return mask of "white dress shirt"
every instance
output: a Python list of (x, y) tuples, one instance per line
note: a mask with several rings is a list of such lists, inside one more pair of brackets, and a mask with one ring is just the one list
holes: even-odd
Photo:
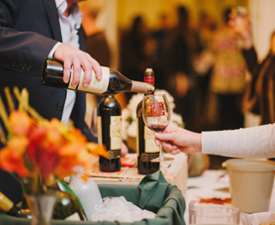
[(270, 124), (261, 126), (243, 129), (235, 130), (222, 131), (218, 131), (202, 132), (202, 152), (206, 154), (210, 154), (227, 156), (232, 157), (257, 157), (266, 158), (275, 157), (275, 124)]
[[(69, 16), (65, 16), (64, 13), (66, 11), (67, 7), (67, 1), (65, 0), (55, 0), (59, 15), (59, 20), (61, 31), (62, 39), (63, 43), (68, 43), (74, 46), (75, 47), (79, 48), (79, 42), (78, 29), (80, 28), (81, 22), (81, 14), (77, 6), (72, 11)], [(75, 91), (70, 90), (66, 90), (66, 98), (62, 114), (62, 116), (61, 120), (64, 122), (68, 122), (73, 108), (75, 103), (76, 98), (76, 94)], [(58, 44), (54, 46), (49, 55), (51, 57), (58, 46)]]

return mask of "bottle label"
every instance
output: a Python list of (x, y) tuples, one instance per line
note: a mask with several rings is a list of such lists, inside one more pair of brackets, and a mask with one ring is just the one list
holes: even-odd
[(110, 127), (110, 139), (111, 137), (110, 147), (111, 149), (109, 150), (116, 150), (121, 149), (121, 116), (111, 116)]
[(160, 154), (159, 152), (156, 152), (152, 153), (143, 153), (140, 155), (140, 159), (145, 162), (149, 162), (156, 163), (160, 162)]
[(145, 153), (155, 153), (160, 152), (160, 146), (156, 144), (155, 137), (155, 132), (146, 127), (144, 127), (144, 131), (145, 147)]
[(84, 77), (84, 73), (82, 69), (80, 76), (80, 81), (78, 87), (72, 84), (72, 75), (70, 81), (68, 88), (71, 89), (76, 89), (81, 91), (88, 92), (92, 93), (99, 94), (106, 92), (108, 88), (110, 75), (110, 69), (107, 67), (101, 67), (102, 72), (102, 76), (101, 80), (97, 80), (96, 75), (95, 77), (95, 72), (92, 70), (91, 80), (88, 86), (83, 87)]

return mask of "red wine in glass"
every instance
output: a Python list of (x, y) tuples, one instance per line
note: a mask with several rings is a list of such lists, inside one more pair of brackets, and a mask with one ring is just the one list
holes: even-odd
[(167, 126), (166, 124), (164, 125), (158, 124), (160, 125), (149, 125), (148, 128), (156, 132), (161, 132), (165, 130)]

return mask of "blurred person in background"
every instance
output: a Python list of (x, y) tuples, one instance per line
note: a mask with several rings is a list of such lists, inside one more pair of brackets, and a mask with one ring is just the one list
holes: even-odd
[(143, 79), (143, 74), (146, 67), (145, 58), (145, 50), (146, 36), (147, 28), (145, 24), (143, 16), (137, 16), (133, 18), (132, 23), (130, 27), (126, 32), (122, 34), (121, 43), (121, 54), (120, 63), (121, 61), (120, 69), (123, 73), (128, 75), (130, 79), (139, 80)]
[(217, 25), (213, 18), (206, 12), (202, 11), (199, 15), (198, 29), (197, 27), (197, 29), (199, 33), (201, 43), (203, 48), (205, 49), (207, 48), (211, 45), (213, 37), (214, 32), (217, 30)]
[(163, 89), (167, 88), (165, 77), (164, 69), (162, 64), (161, 62), (161, 58), (163, 54), (165, 43), (171, 31), (171, 26), (169, 21), (169, 17), (166, 13), (161, 13), (158, 18), (159, 20), (159, 27), (154, 31), (153, 32), (153, 38), (155, 39), (156, 43), (156, 50), (155, 55), (156, 63), (155, 70), (157, 78), (157, 87), (161, 89)]
[(275, 123), (275, 31), (271, 34), (270, 43), (270, 48), (268, 54), (260, 64), (257, 63), (257, 57), (256, 53), (254, 49), (244, 50), (244, 55), (245, 55), (250, 68), (252, 69), (251, 72), (253, 73), (252, 77), (250, 95), (248, 101), (245, 106), (249, 107), (246, 109), (260, 115), (261, 119), (260, 123), (262, 124)]
[[(130, 27), (126, 32), (122, 34), (120, 49), (120, 70), (130, 78), (136, 80), (143, 80), (144, 72), (147, 67), (153, 68), (156, 73), (157, 78), (158, 76), (156, 67), (157, 59), (157, 44), (152, 32), (149, 31), (142, 16), (135, 16)], [(128, 100), (132, 94), (127, 92), (126, 97), (127, 95)], [(156, 80), (156, 86), (159, 87), (158, 81), (158, 77)]]
[(242, 19), (235, 27), (236, 32), (241, 36), (243, 43), (243, 54), (246, 60), (247, 66), (249, 70), (250, 74), (250, 81), (244, 101), (244, 111), (249, 111), (254, 113), (260, 115), (260, 123), (262, 124), (275, 123), (275, 81), (274, 83), (275, 75), (275, 30), (271, 35), (270, 39), (269, 50), (266, 56), (261, 63), (258, 63), (258, 59), (256, 51), (253, 45), (251, 25), (247, 12), (243, 8), (239, 8), (236, 13), (243, 15)]
[(235, 16), (232, 8), (227, 8), (224, 10), (223, 17), (224, 25), (217, 31), (213, 39), (212, 48), (214, 61), (210, 87), (211, 91), (215, 94), (217, 99), (218, 129), (233, 129), (243, 127), (243, 114), (241, 108), (241, 102), (245, 84), (246, 65), (239, 46), (239, 37), (234, 28), (234, 24), (238, 22), (238, 16)]
[(208, 129), (211, 125), (210, 117), (211, 105), (209, 104), (211, 100), (209, 93), (209, 87), (213, 66), (213, 56), (211, 52), (211, 45), (213, 41), (213, 36), (217, 29), (217, 25), (211, 16), (205, 12), (201, 12), (199, 15), (199, 20), (197, 30), (199, 36), (201, 47), (201, 52), (196, 57), (194, 61), (194, 69), (196, 72), (197, 89), (198, 111), (199, 115), (198, 118), (200, 126), (200, 129), (204, 128)]
[(164, 70), (166, 87), (175, 97), (177, 107), (176, 111), (183, 116), (186, 127), (193, 128), (195, 125), (194, 119), (196, 118), (196, 102), (195, 97), (196, 93), (195, 86), (195, 75), (193, 65), (193, 60), (195, 56), (200, 49), (199, 38), (196, 32), (192, 28), (190, 24), (190, 19), (189, 12), (187, 8), (183, 6), (178, 6), (177, 11), (177, 15), (178, 19), (176, 27), (172, 30), (167, 39), (165, 44), (161, 62)]

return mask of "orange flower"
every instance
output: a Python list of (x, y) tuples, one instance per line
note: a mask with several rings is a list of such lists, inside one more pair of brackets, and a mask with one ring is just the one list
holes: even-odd
[(10, 151), (15, 151), (17, 154), (22, 156), (25, 152), (27, 148), (28, 142), (27, 138), (22, 136), (20, 137), (14, 137), (8, 141), (7, 145), (8, 149), (12, 150)]
[(70, 142), (83, 143), (87, 143), (87, 141), (86, 137), (82, 134), (80, 130), (78, 129), (72, 128), (74, 129), (70, 129), (67, 134), (66, 136)]
[(28, 174), (28, 172), (25, 166), (24, 161), (22, 155), (19, 154), (15, 151), (6, 147), (0, 151), (0, 168), (9, 172), (18, 174), (18, 175), (22, 177), (26, 177)]
[(109, 157), (109, 154), (105, 147), (102, 145), (97, 144), (93, 143), (88, 143), (86, 146), (89, 153), (91, 153), (93, 155), (97, 156), (97, 155), (107, 158)]
[[(0, 150), (0, 168), (10, 172), (14, 172), (23, 177), (27, 177), (29, 181), (36, 185), (35, 179), (42, 176), (43, 185), (47, 185), (57, 177), (61, 179), (67, 176), (71, 176), (76, 172), (76, 168), (82, 168), (84, 172), (89, 171), (98, 161), (96, 156), (100, 155), (107, 157), (107, 152), (103, 147), (96, 144), (88, 143), (86, 138), (79, 130), (74, 127), (72, 123), (68, 124), (64, 124), (56, 119), (49, 120), (44, 119), (32, 108), (28, 104), (28, 95), (26, 91), (21, 92), (15, 88), (15, 95), (19, 102), (20, 110), (12, 111), (7, 119), (7, 112), (1, 109), (0, 116), (5, 123), (8, 133), (8, 140), (5, 147)], [(0, 106), (3, 101), (0, 97)], [(39, 187), (33, 189), (39, 191)], [(9, 107), (13, 110), (14, 107)]]
[(10, 114), (8, 121), (11, 131), (13, 135), (24, 136), (26, 136), (30, 130), (31, 127), (33, 123), (32, 119), (29, 117), (27, 113), (19, 111), (15, 111)]

